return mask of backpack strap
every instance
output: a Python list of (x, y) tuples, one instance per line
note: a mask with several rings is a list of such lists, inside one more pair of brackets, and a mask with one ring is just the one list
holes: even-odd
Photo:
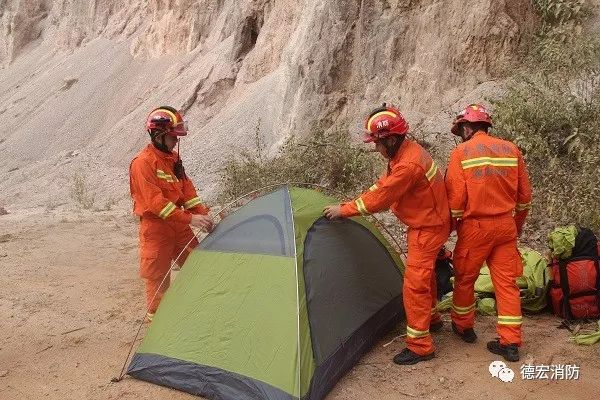
[(598, 310), (600, 311), (600, 254), (598, 254), (594, 261), (594, 262), (596, 269), (596, 298)]
[(567, 266), (570, 260), (559, 260), (558, 263), (559, 272), (560, 280), (560, 286), (563, 293), (563, 297), (561, 301), (561, 306), (563, 313), (564, 318), (568, 321), (572, 320), (573, 318), (572, 310), (570, 304), (570, 290), (568, 280)]

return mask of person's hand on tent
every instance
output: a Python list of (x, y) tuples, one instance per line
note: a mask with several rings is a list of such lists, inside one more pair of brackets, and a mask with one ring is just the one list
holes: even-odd
[(213, 218), (207, 215), (195, 214), (192, 217), (190, 224), (191, 225), (195, 227), (199, 228), (207, 232), (211, 232), (213, 230), (214, 224)]
[(342, 217), (341, 210), (341, 205), (330, 205), (325, 207), (323, 211), (323, 215), (329, 219), (335, 219), (340, 218)]

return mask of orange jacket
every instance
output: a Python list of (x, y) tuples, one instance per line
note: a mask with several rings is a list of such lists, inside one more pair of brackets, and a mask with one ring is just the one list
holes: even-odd
[(521, 152), (515, 144), (489, 135), (481, 131), (476, 133), (469, 141), (460, 144), (452, 151), (445, 180), (452, 217), (456, 218), (485, 217), (515, 214), (518, 231), (520, 232), (528, 211), (531, 207), (532, 193), (528, 175)]
[(164, 153), (155, 148), (151, 143), (133, 159), (130, 165), (130, 192), (134, 202), (134, 213), (142, 218), (156, 218), (186, 224), (190, 223), (192, 214), (208, 214), (209, 208), (203, 206), (190, 179), (179, 180), (175, 175), (173, 169), (178, 157), (176, 151), (169, 154)]
[(388, 168), (389, 172), (379, 179), (377, 183), (355, 200), (342, 204), (341, 212), (344, 217), (354, 216), (360, 214), (364, 215), (378, 212), (390, 208), (400, 221), (411, 228), (418, 228), (450, 225), (450, 217), (448, 211), (448, 203), (443, 178), (436, 164), (426, 150), (417, 143), (408, 139), (405, 139), (394, 158), (389, 161)]

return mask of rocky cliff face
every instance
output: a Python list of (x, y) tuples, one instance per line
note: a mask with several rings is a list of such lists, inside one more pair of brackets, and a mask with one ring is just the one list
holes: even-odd
[(248, 143), (258, 125), (273, 150), (289, 133), (308, 135), (319, 120), (326, 128), (335, 125), (358, 131), (365, 112), (383, 101), (394, 103), (406, 114), (413, 126), (450, 123), (441, 110), (457, 109), (465, 95), (498, 76), (500, 64), (512, 59), (522, 39), (536, 24), (529, 0), (482, 0), (472, 7), (462, 0), (299, 0), (122, 0), (0, 0), (0, 125), (0, 203), (15, 207), (45, 206), (67, 202), (71, 178), (78, 171), (105, 194), (124, 200), (127, 196), (127, 166), (132, 156), (148, 140), (142, 128), (146, 113), (155, 106), (167, 104), (183, 109), (191, 127), (191, 134), (182, 141), (182, 153), (188, 169), (206, 195), (218, 185), (214, 178), (219, 162)]

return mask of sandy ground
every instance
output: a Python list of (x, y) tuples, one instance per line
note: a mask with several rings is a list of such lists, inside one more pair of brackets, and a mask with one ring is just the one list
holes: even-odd
[[(110, 383), (111, 378), (118, 375), (144, 311), (141, 281), (137, 278), (137, 222), (125, 211), (79, 213), (54, 210), (39, 210), (0, 216), (0, 395), (1, 400), (44, 399), (190, 399), (194, 397), (127, 377), (119, 383)], [(600, 345), (580, 347), (568, 342), (568, 331), (556, 329), (559, 320), (548, 314), (525, 319), (525, 345), (522, 350), (523, 358), (535, 364), (576, 364), (581, 368), (579, 381), (536, 380), (523, 382), (519, 373), (520, 362), (511, 364), (517, 375), (512, 383), (504, 383), (490, 376), (487, 365), (497, 358), (485, 350), (485, 341), (494, 338), (493, 318), (479, 318), (477, 328), (481, 340), (473, 345), (466, 345), (453, 336), (447, 322), (442, 332), (434, 335), (438, 348), (436, 360), (411, 367), (398, 367), (390, 359), (403, 346), (400, 339), (385, 347), (399, 332), (392, 332), (372, 349), (336, 386), (326, 399), (396, 399), (413, 398), (436, 399), (488, 399), (492, 398), (529, 399), (551, 398), (588, 399), (600, 393)]]

